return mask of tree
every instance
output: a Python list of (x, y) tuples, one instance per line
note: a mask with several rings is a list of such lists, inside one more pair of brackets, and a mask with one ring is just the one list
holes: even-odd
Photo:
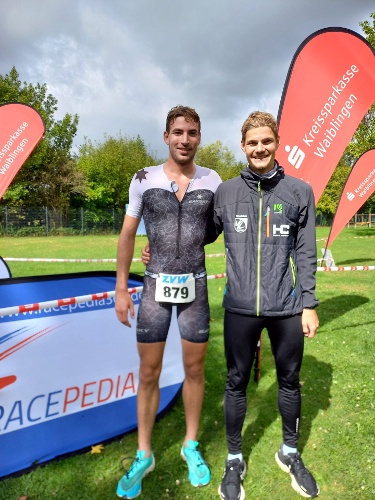
[(359, 23), (363, 31), (368, 42), (375, 48), (375, 12), (374, 12), (369, 15), (372, 19), (372, 26), (371, 26), (369, 21), (365, 21)]
[(129, 184), (136, 171), (151, 165), (159, 163), (147, 150), (140, 136), (133, 138), (119, 134), (116, 138), (105, 135), (103, 142), (92, 143), (89, 139), (85, 138), (84, 144), (80, 147), (78, 165), (79, 170), (85, 175), (87, 182), (87, 192), (85, 198), (85, 204), (87, 208), (116, 208), (123, 209), (128, 201)]
[[(352, 141), (348, 146), (345, 153), (347, 160), (353, 165), (356, 160), (366, 151), (375, 147), (375, 102), (366, 114), (354, 135)], [(373, 21), (371, 26), (369, 21), (366, 21), (359, 23), (363, 30), (367, 40), (375, 50), (375, 12), (370, 15)]]
[[(346, 149), (345, 156), (346, 160), (350, 162), (352, 166), (362, 154), (371, 149), (375, 148), (375, 102), (366, 114), (354, 135), (351, 142)], [(368, 20), (361, 23), (360, 24), (367, 40), (375, 50), (375, 12), (370, 15), (372, 19), (372, 26)], [(359, 211), (364, 213), (370, 211), (375, 214), (375, 193), (366, 202)]]
[[(45, 135), (18, 173), (0, 203), (27, 206), (38, 206), (43, 205), (60, 209), (68, 207), (71, 195), (84, 192), (84, 180), (78, 173), (75, 160), (71, 153), (71, 149), (78, 125), (78, 115), (66, 114), (62, 120), (55, 120), (54, 115), (58, 108), (57, 99), (47, 92), (47, 85), (38, 83), (34, 85), (25, 82), (21, 83), (17, 70), (14, 66), (6, 76), (0, 75), (0, 104), (18, 102), (30, 105), (39, 112), (44, 121), (46, 129)], [(51, 196), (52, 191), (56, 196)]]
[(320, 198), (316, 208), (317, 215), (323, 215), (329, 219), (332, 219), (336, 211), (341, 194), (351, 169), (350, 165), (346, 164), (343, 159), (342, 159), (334, 171), (323, 193)]
[(223, 181), (227, 180), (238, 175), (241, 169), (244, 168), (245, 164), (241, 162), (237, 162), (234, 155), (227, 146), (224, 146), (221, 141), (217, 141), (208, 145), (199, 147), (195, 158), (195, 162), (200, 165), (216, 171), (220, 176)]
[[(351, 169), (361, 155), (370, 149), (375, 148), (375, 102), (369, 110), (358, 127), (339, 164), (336, 168), (317, 206), (317, 212), (325, 215), (329, 217), (334, 215), (340, 198), (341, 193)], [(366, 21), (360, 24), (367, 40), (375, 50), (375, 12), (370, 15), (373, 21), (371, 27), (370, 22)], [(370, 212), (375, 214), (375, 195), (372, 195), (361, 208), (358, 212), (363, 213)]]
[[(351, 142), (347, 148), (345, 153), (352, 165), (355, 163), (362, 154), (371, 149), (375, 148), (375, 102), (366, 114), (355, 133)], [(363, 31), (366, 39), (375, 51), (375, 11), (370, 16), (372, 20), (372, 24), (368, 21), (359, 24)], [(365, 203), (359, 211), (364, 213), (367, 212), (375, 213), (375, 193)]]

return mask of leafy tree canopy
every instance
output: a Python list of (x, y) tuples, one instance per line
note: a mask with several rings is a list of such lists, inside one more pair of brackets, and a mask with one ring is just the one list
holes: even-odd
[[(375, 148), (375, 102), (373, 104), (359, 126), (350, 143), (346, 150), (346, 156), (353, 165), (364, 152)], [(366, 39), (372, 46), (375, 52), (375, 11), (370, 16), (373, 22), (366, 21), (359, 23), (364, 33)], [(374, 213), (375, 211), (375, 194), (373, 194), (366, 202), (359, 211), (365, 213), (369, 212)]]
[(348, 176), (352, 168), (342, 160), (335, 169), (323, 193), (320, 198), (316, 208), (317, 214), (322, 214), (329, 218), (333, 218), (334, 214), (335, 214), (340, 197)]
[[(49, 206), (54, 203), (55, 208), (65, 208), (69, 202), (70, 195), (84, 191), (84, 182), (77, 173), (74, 160), (71, 154), (71, 149), (78, 125), (78, 115), (66, 114), (62, 120), (55, 120), (54, 115), (58, 108), (57, 99), (47, 92), (47, 85), (38, 83), (34, 85), (26, 82), (21, 83), (17, 70), (14, 66), (9, 73), (4, 76), (0, 75), (0, 104), (19, 102), (29, 105), (39, 112), (43, 119), (46, 127), (45, 135), (18, 173), (3, 197), (2, 204), (8, 204), (28, 206), (38, 206), (42, 205)], [(61, 193), (61, 197), (51, 197), (51, 192)]]
[(246, 165), (241, 162), (237, 162), (234, 155), (227, 146), (223, 145), (221, 141), (217, 141), (208, 145), (199, 147), (195, 159), (195, 163), (216, 171), (220, 176), (223, 181), (227, 180), (238, 175), (240, 171)]
[(85, 138), (85, 142), (80, 148), (79, 153), (78, 168), (85, 176), (87, 180), (87, 193), (85, 197), (85, 203), (86, 207), (109, 208), (118, 208), (123, 209), (128, 201), (128, 191), (130, 182), (136, 171), (160, 162), (148, 152), (142, 139), (138, 135), (136, 138), (119, 135), (114, 137), (105, 135), (103, 142), (92, 143), (89, 139)]
[[(375, 102), (369, 110), (358, 127), (339, 164), (336, 168), (326, 188), (317, 205), (317, 212), (330, 216), (334, 216), (341, 193), (351, 169), (362, 154), (371, 149), (375, 148)], [(372, 19), (372, 24), (368, 21), (359, 24), (363, 30), (365, 37), (375, 50), (375, 12), (370, 15)], [(374, 193), (359, 210), (359, 213), (375, 212), (375, 195)]]

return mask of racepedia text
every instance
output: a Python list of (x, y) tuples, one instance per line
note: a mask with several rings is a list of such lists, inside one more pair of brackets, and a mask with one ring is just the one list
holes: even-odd
[(126, 376), (120, 375), (87, 382), (80, 386), (73, 386), (47, 393), (38, 393), (30, 398), (24, 399), (18, 399), (8, 403), (4, 406), (0, 406), (0, 432), (9, 432), (54, 418), (56, 418), (92, 407), (111, 402), (127, 397), (134, 396), (136, 392), (134, 372), (130, 372)]

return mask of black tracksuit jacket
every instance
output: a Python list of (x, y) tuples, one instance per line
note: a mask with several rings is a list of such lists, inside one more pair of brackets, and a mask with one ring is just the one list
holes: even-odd
[(240, 175), (219, 185), (214, 197), (214, 220), (216, 236), (224, 230), (226, 254), (227, 279), (223, 305), (228, 311), (240, 314), (259, 316), (285, 316), (298, 314), (305, 308), (315, 308), (318, 304), (315, 294), (317, 257), (316, 251), (315, 206), (312, 188), (306, 182), (285, 174), (283, 168), (276, 163), (270, 177), (257, 175), (248, 168), (241, 171)]

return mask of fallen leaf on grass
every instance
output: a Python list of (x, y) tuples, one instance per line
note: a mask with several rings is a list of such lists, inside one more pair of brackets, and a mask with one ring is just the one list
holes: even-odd
[(105, 447), (101, 444), (97, 444), (99, 445), (93, 446), (91, 448), (91, 452), (89, 453), (93, 454), (97, 454), (101, 453), (104, 448)]

